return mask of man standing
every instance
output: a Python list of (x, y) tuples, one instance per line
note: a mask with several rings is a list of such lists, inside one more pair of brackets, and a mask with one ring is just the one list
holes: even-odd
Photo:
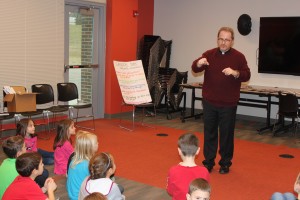
[(207, 51), (200, 57), (193, 62), (192, 69), (195, 73), (204, 71), (204, 81), (202, 91), (202, 96), (204, 127), (204, 159), (203, 163), (210, 173), (215, 164), (215, 160), (219, 142), (219, 152), (221, 159), (219, 162), (220, 167), (219, 174), (227, 174), (232, 163), (234, 147), (234, 134), (237, 106), (240, 95), (240, 90), (241, 82), (249, 81), (251, 74), (247, 62), (243, 54), (232, 47), (234, 42), (234, 32), (232, 28), (227, 27), (223, 27), (218, 31), (217, 40), (218, 47)]

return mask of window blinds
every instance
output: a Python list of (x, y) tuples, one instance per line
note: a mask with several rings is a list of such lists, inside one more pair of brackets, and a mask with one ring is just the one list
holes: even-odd
[[(52, 85), (56, 90), (56, 83), (64, 81), (64, 1), (60, 0), (28, 0), (24, 1), (14, 0), (1, 0), (0, 5), (1, 9), (0, 16), (0, 83), (1, 91), (4, 85), (22, 85), (26, 87), (30, 90), (32, 84), (41, 83), (47, 83)], [(0, 98), (2, 102), (2, 92), (0, 92)]]

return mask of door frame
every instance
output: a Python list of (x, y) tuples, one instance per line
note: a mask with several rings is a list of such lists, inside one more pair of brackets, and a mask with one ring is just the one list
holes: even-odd
[[(68, 20), (69, 16), (67, 10), (67, 6), (89, 7), (95, 9), (99, 10), (99, 16), (98, 23), (95, 25), (98, 29), (97, 41), (98, 47), (98, 68), (93, 68), (93, 81), (92, 86), (93, 90), (92, 101), (94, 112), (95, 118), (104, 118), (105, 104), (105, 55), (106, 23), (106, 6), (105, 4), (76, 0), (65, 0), (65, 28), (64, 26), (65, 32), (65, 47), (64, 45), (65, 51), (65, 65), (69, 65), (68, 64), (69, 51), (68, 53), (69, 45), (69, 22)], [(64, 73), (64, 80), (67, 81), (69, 80), (68, 73)]]

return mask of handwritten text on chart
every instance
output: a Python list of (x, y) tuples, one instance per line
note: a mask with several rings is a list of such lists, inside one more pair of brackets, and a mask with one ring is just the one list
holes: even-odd
[(139, 104), (151, 102), (151, 98), (143, 67), (141, 60), (136, 60), (138, 61), (134, 61), (124, 62), (114, 61), (114, 65), (122, 95), (124, 102), (128, 104)]

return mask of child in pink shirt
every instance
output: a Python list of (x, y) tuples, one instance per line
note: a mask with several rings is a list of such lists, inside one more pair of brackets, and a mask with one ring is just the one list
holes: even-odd
[(66, 175), (67, 171), (67, 166), (68, 160), (70, 156), (74, 151), (74, 149), (72, 145), (72, 142), (70, 137), (75, 134), (76, 127), (75, 129), (74, 122), (70, 119), (65, 119), (61, 121), (60, 121), (57, 127), (57, 134), (55, 138), (53, 146), (54, 152), (54, 173), (60, 175)]
[(33, 120), (26, 118), (25, 119), (21, 119), (17, 124), (17, 135), (21, 135), (24, 139), (27, 153), (28, 152), (36, 152), (40, 153), (43, 159), (43, 163), (46, 165), (52, 165), (54, 162), (54, 152), (50, 152), (39, 148), (37, 146), (37, 135), (35, 132), (35, 126)]

